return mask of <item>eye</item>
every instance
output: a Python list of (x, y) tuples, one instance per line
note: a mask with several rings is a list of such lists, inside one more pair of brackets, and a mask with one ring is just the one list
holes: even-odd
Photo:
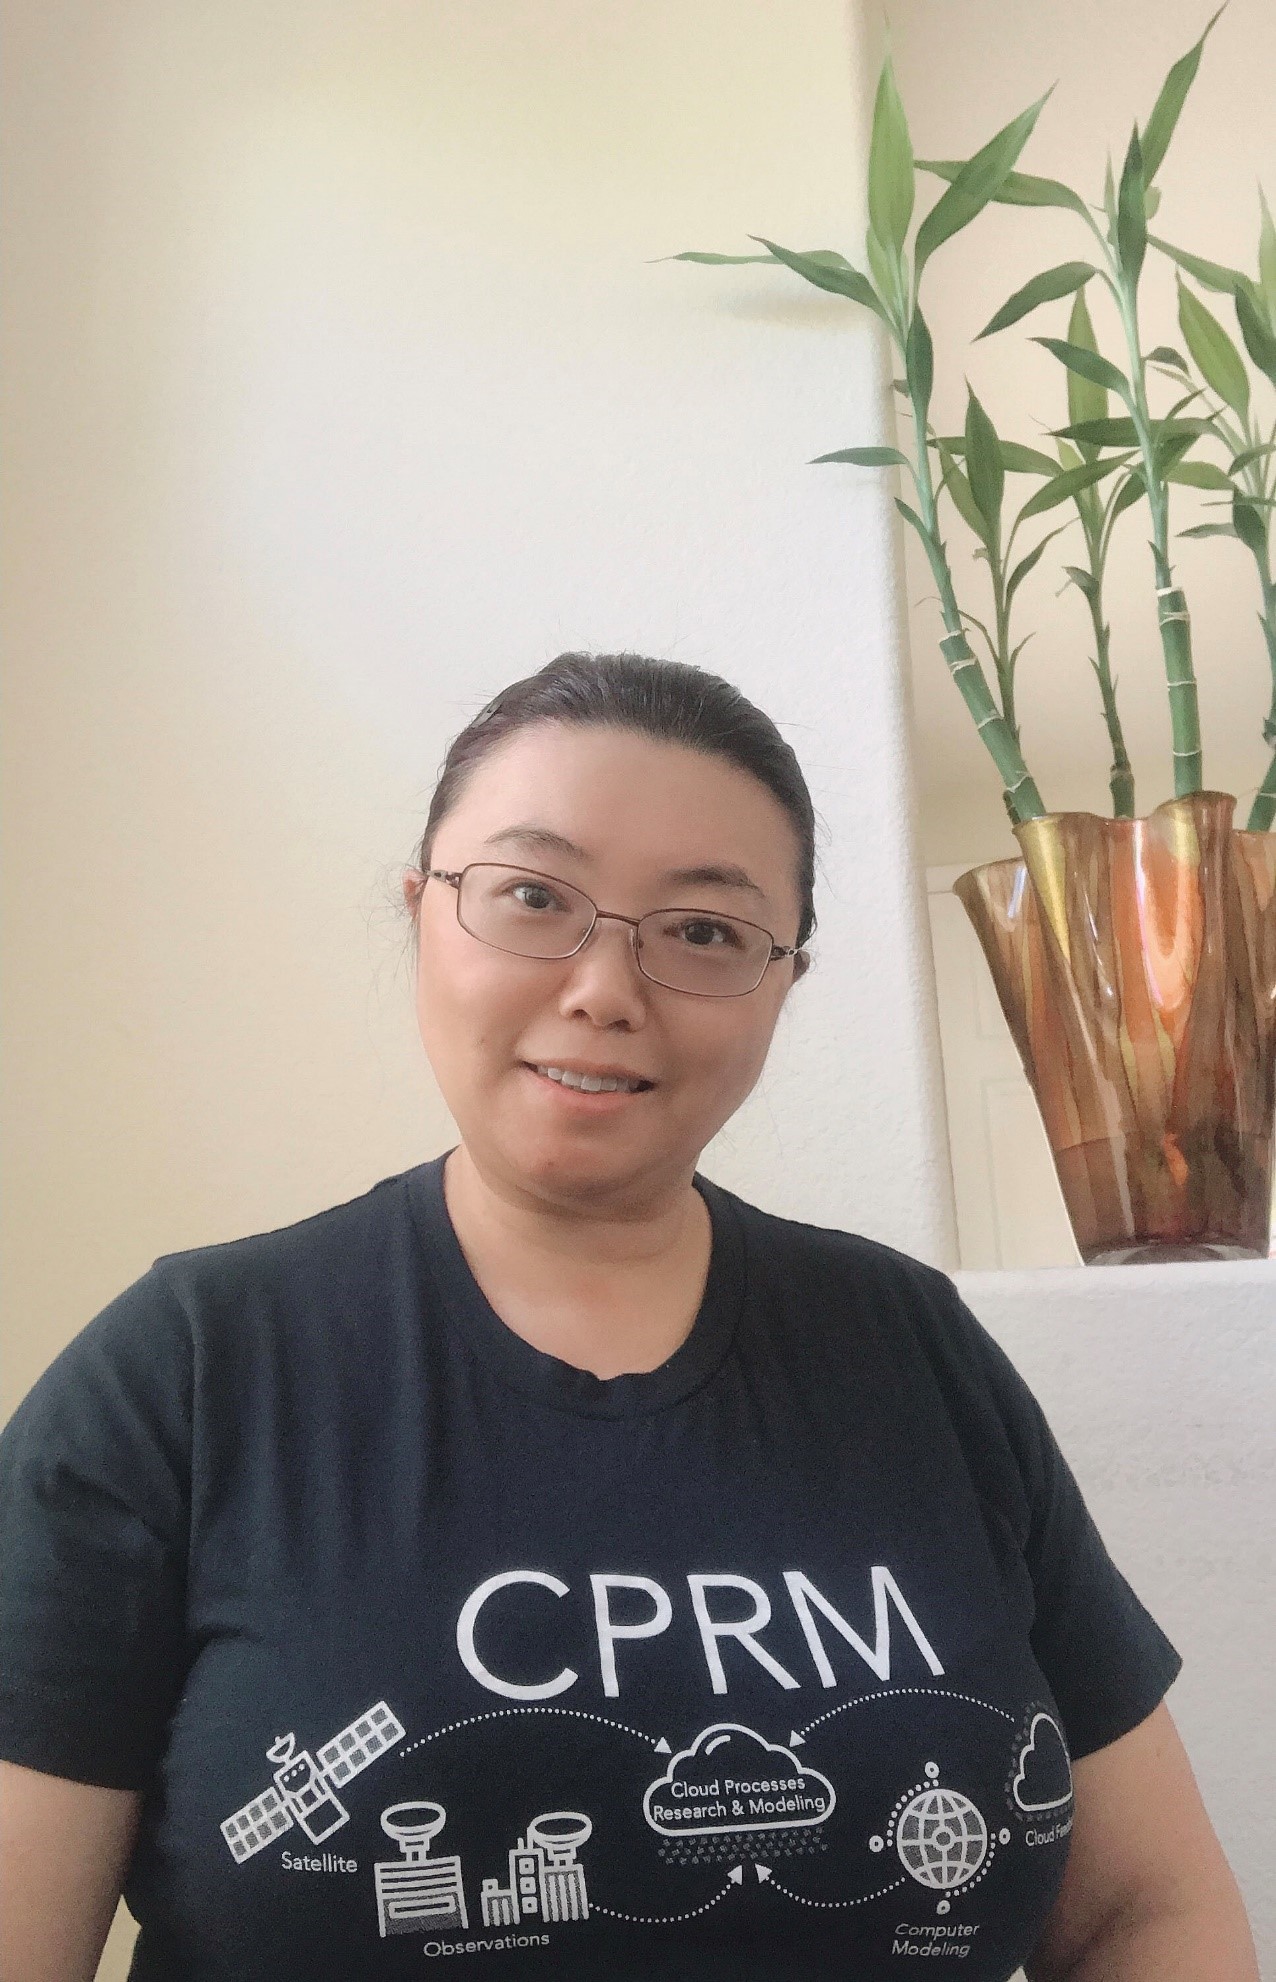
[(677, 935), (691, 947), (705, 948), (712, 947), (742, 947), (740, 933), (731, 922), (705, 917), (696, 917), (671, 925), (669, 933)]
[(555, 907), (562, 909), (566, 905), (543, 881), (532, 879), (525, 879), (512, 883), (508, 892), (522, 906), (533, 911), (542, 912)]

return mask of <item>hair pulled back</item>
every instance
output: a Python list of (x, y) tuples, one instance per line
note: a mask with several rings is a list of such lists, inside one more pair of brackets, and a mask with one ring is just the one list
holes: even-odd
[[(815, 816), (809, 790), (795, 754), (772, 720), (725, 679), (689, 664), (626, 653), (597, 655), (566, 651), (532, 674), (501, 689), (453, 740), (443, 762), (414, 864), (423, 872), (430, 868), (434, 838), (476, 765), (510, 734), (540, 722), (620, 728), (724, 758), (753, 775), (773, 793), (793, 822), (798, 840), (799, 946), (806, 943), (816, 926), (813, 896), (815, 858)], [(416, 925), (419, 896), (411, 918)]]

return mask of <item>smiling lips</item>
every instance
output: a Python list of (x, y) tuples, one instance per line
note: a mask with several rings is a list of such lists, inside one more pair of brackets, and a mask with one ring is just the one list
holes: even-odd
[(527, 1063), (540, 1076), (568, 1089), (588, 1094), (634, 1094), (649, 1090), (654, 1084), (642, 1077), (621, 1072), (596, 1073), (562, 1067), (548, 1063)]

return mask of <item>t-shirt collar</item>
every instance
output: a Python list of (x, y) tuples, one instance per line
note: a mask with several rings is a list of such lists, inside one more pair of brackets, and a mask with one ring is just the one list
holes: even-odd
[(711, 1376), (725, 1356), (736, 1331), (745, 1296), (747, 1254), (743, 1227), (732, 1195), (696, 1171), (692, 1182), (707, 1203), (712, 1225), (711, 1259), (703, 1298), (689, 1334), (668, 1359), (653, 1370), (602, 1378), (536, 1348), (507, 1325), (492, 1308), (470, 1269), (447, 1208), (442, 1175), (451, 1150), (406, 1172), (410, 1209), (446, 1316), (470, 1348), (509, 1385), (553, 1407), (593, 1417), (618, 1418), (654, 1412), (682, 1401)]

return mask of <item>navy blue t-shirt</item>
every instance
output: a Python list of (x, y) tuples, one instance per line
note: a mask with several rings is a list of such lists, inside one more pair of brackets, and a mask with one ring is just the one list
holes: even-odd
[(460, 1977), (882, 1979), (943, 1958), (984, 1982), (1003, 1982), (1032, 1951), (1061, 1882), (1072, 1823), (1071, 1764), (1144, 1720), (1180, 1671), (1180, 1657), (1112, 1562), (1035, 1397), (944, 1274), (880, 1242), (773, 1216), (697, 1175), (714, 1226), (708, 1284), (690, 1335), (659, 1369), (602, 1380), (535, 1349), (498, 1319), (471, 1274), (446, 1210), (440, 1156), (285, 1229), (162, 1256), (82, 1330), (39, 1381), (0, 1437), (1, 1756), (55, 1775), (144, 1792), (142, 1827), (124, 1894), (140, 1925), (135, 1982), (315, 1982), (418, 1976), (436, 1960)]

